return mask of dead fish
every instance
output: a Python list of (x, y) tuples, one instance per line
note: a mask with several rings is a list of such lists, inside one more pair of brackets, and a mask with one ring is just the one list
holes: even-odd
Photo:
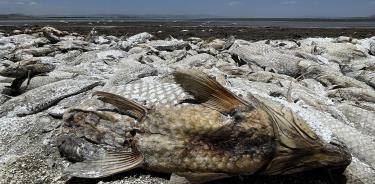
[(375, 56), (375, 42), (371, 42), (370, 45), (369, 51), (370, 55), (371, 55)]
[(19, 78), (27, 76), (27, 75), (45, 73), (51, 71), (54, 69), (54, 66), (50, 64), (38, 62), (40, 61), (36, 59), (29, 59), (31, 60), (27, 60), (15, 63), (6, 67), (6, 68), (0, 71), (0, 75), (3, 76), (8, 77)]
[(292, 55), (285, 53), (281, 52), (281, 49), (275, 48), (271, 46), (260, 43), (241, 43), (236, 41), (228, 51), (232, 56), (234, 58), (238, 59), (239, 63), (251, 65), (255, 65), (259, 67), (264, 68), (268, 71), (271, 70), (278, 71), (273, 73), (286, 74), (284, 75), (294, 76), (299, 75), (299, 70), (297, 65), (302, 59)]
[(132, 36), (126, 39), (126, 41), (133, 43), (140, 44), (138, 43), (143, 43), (152, 38), (154, 36), (146, 32), (142, 32), (144, 33), (140, 33)]
[(141, 43), (145, 43), (145, 42), (153, 37), (154, 36), (146, 32), (142, 32), (144, 33), (137, 34), (130, 37), (126, 39), (127, 40), (119, 43), (119, 44), (122, 49), (127, 51), (136, 45)]
[[(323, 167), (345, 167), (351, 162), (351, 156), (343, 143), (336, 142), (326, 143), (300, 118), (290, 110), (277, 111), (250, 94), (246, 100), (237, 96), (219, 84), (216, 80), (201, 72), (193, 70), (184, 71), (180, 70), (174, 73), (175, 82), (188, 94), (194, 97), (173, 105), (167, 105), (163, 103), (148, 107), (119, 95), (98, 90), (94, 93), (103, 103), (110, 104), (114, 109), (93, 110), (72, 108), (64, 114), (65, 128), (69, 131), (91, 136), (85, 138), (98, 144), (105, 144), (111, 148), (105, 153), (94, 159), (90, 159), (75, 163), (66, 169), (66, 173), (72, 176), (86, 178), (100, 178), (137, 168), (141, 168), (157, 172), (174, 173), (171, 178), (170, 183), (201, 183), (231, 176), (238, 175), (264, 174), (268, 175), (287, 174)], [(75, 149), (69, 144), (59, 146), (60, 152), (66, 153), (72, 150), (70, 154), (77, 154), (79, 148)], [(114, 127), (106, 127), (109, 123)], [(142, 89), (136, 89), (141, 93)]]
[(98, 38), (98, 32), (96, 31), (96, 27), (93, 27), (92, 29), (88, 34), (85, 39), (85, 41), (89, 42), (93, 42), (94, 41), (97, 36)]
[(4, 69), (0, 71), (0, 75), (6, 77), (10, 77), (15, 78), (12, 82), (11, 86), (9, 86), (13, 95), (17, 95), (20, 93), (22, 84), (27, 78), (27, 85), (29, 84), (31, 79), (35, 76), (44, 74), (50, 72), (55, 69), (55, 65), (39, 62), (38, 60), (32, 59), (31, 60), (27, 60), (16, 63), (13, 64), (8, 66)]
[(45, 37), (53, 44), (57, 43), (61, 41), (61, 39), (52, 32), (51, 32), (48, 30), (43, 30), (43, 33), (44, 37)]
[(190, 47), (188, 46), (190, 45), (186, 42), (182, 40), (173, 39), (171, 40), (153, 40), (148, 43), (151, 46), (156, 49), (160, 51), (171, 51), (178, 50), (186, 48)]
[(64, 36), (68, 35), (68, 32), (62, 31), (59, 30), (53, 27), (49, 27), (47, 26), (40, 29), (42, 30), (40, 31), (52, 33), (55, 35), (61, 37), (59, 36)]
[(358, 40), (354, 38), (345, 36), (341, 36), (333, 40), (334, 43), (348, 43), (357, 44), (358, 42)]
[(325, 85), (330, 87), (334, 86), (347, 87), (345, 88), (352, 87), (366, 89), (372, 90), (372, 87), (368, 85), (365, 83), (344, 75), (340, 72), (333, 70), (329, 67), (324, 65), (320, 65), (314, 62), (307, 60), (303, 60), (298, 63), (298, 66), (303, 73), (305, 78), (311, 78), (316, 80)]
[(224, 46), (223, 50), (226, 50), (230, 48), (234, 43), (236, 39), (235, 38), (232, 34), (230, 37), (226, 39), (226, 42)]
[(220, 39), (218, 39), (210, 40), (212, 39), (208, 40), (203, 43), (203, 47), (211, 47), (217, 50), (223, 50), (225, 47), (226, 42), (225, 41)]
[(84, 92), (102, 84), (98, 81), (92, 80), (74, 80), (68, 79), (45, 85), (35, 89), (29, 91), (19, 96), (13, 98), (0, 105), (0, 117), (4, 116), (9, 115), (23, 116), (36, 113), (46, 109), (54, 104), (67, 97)]
[(348, 87), (350, 88), (343, 88), (335, 89), (328, 91), (328, 96), (332, 98), (336, 98), (339, 100), (347, 100), (359, 102), (360, 101), (370, 102), (375, 103), (375, 93), (373, 90), (369, 89), (358, 88), (352, 87)]
[(317, 46), (322, 47), (326, 50), (325, 51), (322, 55), (331, 60), (336, 60), (341, 61), (350, 59), (357, 60), (363, 59), (367, 57), (366, 53), (362, 50), (357, 48), (356, 45), (349, 43), (333, 43), (327, 42), (325, 43), (321, 43)]

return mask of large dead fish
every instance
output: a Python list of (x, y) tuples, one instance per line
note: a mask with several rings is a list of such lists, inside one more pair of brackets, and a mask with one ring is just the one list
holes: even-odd
[[(290, 110), (276, 110), (269, 105), (262, 102), (250, 94), (246, 100), (237, 96), (222, 86), (214, 79), (199, 71), (189, 70), (174, 72), (175, 82), (179, 85), (167, 84), (152, 89), (148, 86), (137, 85), (132, 89), (139, 93), (154, 95), (150, 99), (155, 99), (153, 105), (144, 105), (110, 92), (98, 91), (94, 93), (101, 100), (91, 105), (106, 103), (108, 108), (96, 109), (90, 106), (83, 108), (73, 108), (67, 111), (64, 116), (65, 121), (64, 129), (71, 134), (88, 140), (93, 143), (106, 145), (106, 151), (98, 151), (77, 141), (72, 141), (72, 137), (60, 142), (59, 151), (78, 162), (67, 168), (66, 173), (72, 176), (87, 178), (100, 178), (137, 168), (160, 172), (173, 173), (170, 183), (200, 183), (237, 175), (265, 174), (269, 175), (288, 174), (323, 167), (345, 167), (351, 162), (351, 157), (346, 146), (338, 142), (326, 143), (300, 118)], [(193, 97), (188, 99), (182, 94), (184, 91)]]

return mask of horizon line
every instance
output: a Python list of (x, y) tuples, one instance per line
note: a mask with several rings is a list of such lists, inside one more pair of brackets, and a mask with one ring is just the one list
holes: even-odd
[(164, 18), (168, 17), (173, 18), (183, 17), (188, 18), (211, 18), (234, 19), (330, 19), (361, 18), (375, 18), (375, 15), (363, 16), (336, 16), (338, 17), (332, 16), (328, 16), (330, 17), (324, 16), (312, 16), (290, 17), (260, 17), (252, 16), (254, 17), (246, 16), (223, 16), (211, 15), (199, 14), (195, 15), (189, 14), (120, 14), (116, 13), (112, 14), (108, 13), (92, 14), (48, 14), (41, 15), (16, 13), (8, 13), (6, 14), (0, 14), (0, 16), (14, 16), (37, 17), (43, 17), (45, 18), (52, 17), (50, 18), (57, 17), (109, 17), (149, 17), (153, 16), (156, 18)]

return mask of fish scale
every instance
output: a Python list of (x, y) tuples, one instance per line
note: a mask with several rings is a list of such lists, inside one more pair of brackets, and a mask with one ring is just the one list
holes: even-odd
[[(136, 101), (141, 104), (150, 107), (160, 105), (176, 105), (181, 101), (189, 97), (189, 95), (183, 91), (181, 87), (176, 84), (170, 83), (159, 83), (157, 82), (153, 83), (143, 82), (141, 83), (135, 83), (121, 86), (117, 86), (105, 87), (98, 90), (101, 91), (111, 93)], [(109, 104), (104, 103), (96, 98), (92, 98), (84, 101), (78, 106), (73, 108), (75, 108), (95, 111), (99, 109), (113, 108), (113, 106)]]
[(330, 123), (326, 123), (326, 126), (328, 126), (338, 138), (344, 142), (351, 150), (353, 154), (370, 165), (374, 170), (375, 168), (375, 138), (372, 136), (362, 134), (361, 132), (350, 126), (340, 122), (338, 122), (334, 124)]
[(129, 84), (125, 86), (121, 86), (109, 87), (102, 89), (102, 91), (111, 93), (119, 95), (129, 99), (134, 100), (140, 102), (145, 102), (145, 106), (151, 106), (171, 104), (178, 104), (182, 100), (188, 97), (188, 94), (183, 91), (181, 87), (176, 84), (170, 83), (150, 83), (145, 82), (139, 83)]
[[(147, 130), (157, 130), (156, 132), (141, 134), (138, 143), (142, 153), (146, 154), (148, 159), (145, 161), (152, 170), (153, 166), (159, 170), (172, 170), (176, 171), (193, 170), (201, 172), (252, 173), (264, 165), (265, 158), (272, 150), (271, 139), (266, 138), (257, 145), (253, 144), (250, 148), (242, 144), (254, 141), (253, 138), (262, 136), (266, 137), (272, 134), (272, 129), (267, 123), (263, 116), (258, 116), (263, 112), (255, 111), (253, 116), (254, 118), (252, 122), (239, 123), (232, 127), (230, 118), (224, 116), (218, 112), (198, 105), (189, 105), (179, 109), (167, 107), (162, 108), (156, 112), (150, 112), (148, 119), (141, 123), (141, 127)], [(242, 132), (243, 141), (238, 140), (232, 141), (230, 139), (235, 139), (233, 134)], [(158, 148), (154, 150), (155, 140)], [(211, 139), (205, 139), (208, 135)], [(227, 145), (222, 143), (227, 141)], [(260, 126), (263, 122), (264, 126)]]
[(258, 154), (234, 154), (233, 151), (226, 150), (218, 151), (216, 147), (204, 142), (192, 139), (170, 139), (169, 137), (161, 136), (157, 134), (153, 134), (142, 137), (139, 141), (146, 159), (145, 162), (149, 167), (146, 169), (162, 172), (174, 171), (175, 172), (183, 172), (188, 170), (192, 170), (198, 172), (215, 172), (238, 173), (253, 173), (265, 164), (262, 160), (263, 160), (266, 153), (257, 148), (259, 150)]

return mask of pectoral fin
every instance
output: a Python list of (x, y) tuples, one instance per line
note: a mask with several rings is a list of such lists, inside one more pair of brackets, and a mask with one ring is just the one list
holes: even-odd
[(66, 174), (74, 177), (85, 178), (101, 178), (109, 176), (118, 173), (130, 170), (136, 168), (142, 164), (144, 159), (140, 153), (128, 152), (112, 152), (114, 153), (109, 153), (105, 155), (101, 158), (96, 160), (89, 160), (81, 162), (76, 163), (72, 165), (65, 170)]
[(97, 91), (93, 94), (99, 96), (99, 99), (103, 101), (104, 102), (109, 103), (113, 105), (123, 111), (127, 112), (130, 116), (134, 117), (139, 121), (141, 121), (145, 116), (147, 112), (147, 109), (141, 105), (136, 103), (136, 102), (130, 100), (118, 95), (106, 92), (98, 91)]
[(210, 77), (204, 73), (196, 70), (179, 70), (174, 73), (174, 78), (177, 83), (188, 93), (204, 105), (225, 114), (230, 114), (240, 108), (253, 108), (250, 104), (229, 91), (214, 79)]
[(190, 173), (174, 173), (172, 174), (169, 182), (167, 183), (170, 184), (199, 184), (207, 182), (216, 180), (230, 177), (229, 175), (222, 173), (192, 173), (188, 172)]
[(11, 88), (14, 89), (19, 90), (21, 88), (22, 84), (27, 78), (17, 78), (13, 80), (11, 84)]

